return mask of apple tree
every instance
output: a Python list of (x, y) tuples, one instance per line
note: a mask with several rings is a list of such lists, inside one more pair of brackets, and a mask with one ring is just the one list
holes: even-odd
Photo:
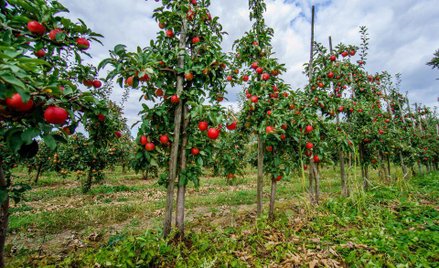
[[(103, 104), (93, 90), (83, 90), (77, 85), (87, 76), (96, 75), (89, 72), (90, 67), (83, 64), (82, 59), (83, 55), (88, 55), (86, 51), (90, 46), (90, 39), (99, 42), (100, 35), (93, 32), (80, 20), (76, 23), (59, 15), (60, 12), (69, 12), (66, 8), (56, 1), (35, 0), (37, 1), (0, 1), (0, 21), (2, 29), (0, 36), (0, 142), (3, 151), (0, 157), (0, 197), (1, 201), (0, 218), (0, 267), (4, 267), (3, 252), (8, 221), (9, 196), (14, 188), (10, 175), (11, 159), (18, 156), (21, 150), (23, 157), (34, 157), (38, 151), (38, 144), (37, 140), (41, 139), (50, 149), (55, 149), (58, 141), (65, 141), (65, 136), (56, 130), (65, 125), (76, 124), (83, 118), (88, 118), (96, 107)], [(98, 82), (93, 84), (96, 88), (101, 86)]]
[(201, 167), (212, 155), (216, 142), (220, 135), (225, 117), (224, 109), (218, 104), (223, 100), (225, 92), (224, 70), (227, 62), (226, 55), (221, 51), (222, 29), (217, 17), (213, 17), (209, 11), (210, 1), (175, 1), (163, 0), (158, 8), (154, 10), (153, 16), (156, 20), (160, 29), (155, 39), (145, 48), (139, 48), (134, 52), (128, 52), (125, 46), (119, 45), (110, 53), (110, 57), (101, 63), (100, 67), (111, 65), (108, 75), (108, 80), (116, 78), (120, 85), (127, 88), (140, 89), (147, 103), (142, 104), (140, 126), (136, 141), (138, 146), (135, 158), (149, 168), (166, 168), (168, 172), (163, 173), (159, 180), (167, 189), (164, 228), (164, 236), (170, 235), (176, 182), (178, 188), (177, 199), (176, 224), (180, 236), (184, 236), (184, 207), (186, 186), (191, 180), (197, 187), (202, 171)]

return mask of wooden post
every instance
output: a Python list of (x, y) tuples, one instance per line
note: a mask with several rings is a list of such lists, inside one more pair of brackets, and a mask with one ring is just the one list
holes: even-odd
[[(314, 44), (314, 36), (315, 16), (315, 8), (316, 7), (312, 6), (312, 12), (311, 31), (311, 35), (310, 52), (309, 71), (308, 75), (310, 83), (312, 81), (313, 73), (313, 64)], [(316, 164), (312, 161), (310, 161), (310, 175), (311, 173), (310, 179), (314, 180), (314, 184), (318, 186), (319, 184), (316, 182), (319, 181), (319, 175), (316, 166)], [(318, 200), (314, 199), (314, 203), (318, 203)], [(312, 188), (310, 184), (310, 189), (312, 192)], [(314, 192), (317, 193), (317, 191)], [(316, 171), (317, 171), (317, 172), (313, 172)]]
[[(167, 194), (165, 212), (164, 225), (163, 232), (164, 238), (168, 236), (171, 230), (174, 195), (174, 191), (175, 181), (177, 177), (178, 157), (179, 151), (180, 135), (182, 116), (182, 112), (183, 106), (181, 100), (178, 104), (174, 114), (174, 140), (172, 144), (171, 151), (171, 155), (169, 165), (169, 178), (167, 190)], [(186, 41), (187, 22), (184, 18), (182, 23), (183, 23), (179, 41), (179, 48), (180, 50), (177, 64), (179, 68), (184, 69), (184, 56), (186, 45)], [(177, 95), (180, 97), (183, 91), (184, 75), (182, 72), (177, 75)]]
[[(419, 115), (418, 110), (418, 106), (416, 102), (415, 105), (415, 111), (414, 115), (416, 118), (417, 124), (419, 128), (420, 133), (422, 133), (423, 132), (422, 125)], [(422, 165), (419, 158), (418, 156), (418, 158), (418, 162), (417, 160), (419, 172), (420, 175), (424, 174), (423, 173)]]

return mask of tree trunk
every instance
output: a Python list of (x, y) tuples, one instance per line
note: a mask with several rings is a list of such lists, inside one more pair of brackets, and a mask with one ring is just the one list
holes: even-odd
[(264, 144), (263, 140), (262, 135), (258, 134), (258, 165), (257, 186), (257, 214), (258, 218), (260, 216), (262, 212), (263, 192), (264, 169), (263, 164), (264, 166)]
[(341, 150), (339, 150), (340, 167), (340, 171), (342, 188), (342, 195), (345, 196), (349, 196), (350, 193), (348, 183), (347, 185), (347, 180), (345, 170), (345, 165), (344, 152)]
[(399, 153), (403, 174), (403, 179), (405, 179), (407, 177), (408, 173), (407, 168), (405, 164), (403, 154), (401, 150)]
[[(178, 236), (180, 239), (184, 237), (184, 220), (185, 196), (186, 186), (187, 182), (183, 182), (181, 176), (179, 178), (177, 196), (176, 222), (176, 226), (178, 230)], [(188, 107), (183, 103), (183, 111), (182, 118), (183, 122), (182, 127), (182, 142), (180, 152), (180, 170), (184, 170), (186, 167), (186, 148), (188, 141), (187, 128), (189, 124)]]
[(4, 191), (5, 191), (6, 196), (5, 201), (1, 204), (0, 211), (0, 268), (6, 267), (5, 266), (4, 255), (4, 251), (6, 239), (8, 225), (9, 215), (9, 197), (7, 189), (7, 183), (5, 175), (3, 169), (3, 161), (0, 157), (0, 189)]
[[(174, 114), (174, 140), (172, 144), (171, 151), (171, 155), (169, 165), (169, 178), (167, 190), (167, 194), (165, 212), (164, 225), (163, 232), (164, 238), (168, 236), (171, 230), (173, 208), (174, 196), (174, 191), (175, 181), (177, 177), (178, 157), (179, 152), (180, 134), (182, 115), (182, 103), (181, 100), (178, 104)], [(181, 51), (179, 55), (177, 64), (179, 69), (184, 69), (184, 50), (186, 47), (186, 35), (187, 23), (186, 19), (183, 19), (182, 29), (180, 34), (179, 47)], [(177, 95), (180, 97), (183, 91), (184, 75), (182, 72), (177, 75)]]
[(272, 222), (273, 221), (275, 217), (274, 218), (275, 201), (276, 189), (277, 183), (276, 179), (273, 178), (272, 180), (271, 189), (270, 201), (269, 210), (269, 218)]
[(38, 183), (38, 182), (41, 172), (43, 164), (44, 163), (40, 163), (38, 167), (36, 176), (34, 182), (35, 184)]
[(391, 174), (391, 167), (390, 158), (388, 154), (387, 157), (387, 171), (389, 180), (390, 182), (392, 177)]
[(411, 165), (410, 169), (411, 167), (412, 176), (416, 176), (417, 175), (414, 168), (414, 165)]
[[(337, 146), (338, 154), (340, 169), (340, 176), (341, 180), (342, 194), (343, 196), (347, 196), (349, 195), (349, 191), (346, 179), (344, 153), (341, 147)], [(336, 115), (336, 128), (338, 129), (340, 125), (340, 116), (338, 112)], [(329, 44), (331, 56), (333, 54), (332, 39), (330, 35), (329, 38)], [(336, 92), (334, 88), (332, 93), (336, 94)], [(333, 84), (331, 81), (331, 88), (333, 88)]]
[(314, 181), (314, 174), (313, 169), (311, 163), (310, 165), (308, 174), (309, 182), (309, 191), (310, 203), (313, 204), (315, 202), (313, 189), (315, 188), (313, 187)]
[(379, 160), (380, 164), (379, 171), (379, 176), (380, 180), (385, 181), (387, 181), (386, 176), (385, 168), (384, 163), (384, 156), (382, 152), (379, 152)]
[(318, 166), (317, 166), (318, 164), (312, 162), (312, 165), (311, 165), (314, 175), (313, 173), (314, 183), (314, 200), (317, 205), (319, 203), (320, 191), (320, 180)]
[(363, 181), (363, 186), (364, 190), (367, 190), (369, 188), (368, 175), (367, 167), (365, 163), (365, 156), (364, 147), (361, 143), (359, 147), (360, 158), (360, 162), (361, 170)]

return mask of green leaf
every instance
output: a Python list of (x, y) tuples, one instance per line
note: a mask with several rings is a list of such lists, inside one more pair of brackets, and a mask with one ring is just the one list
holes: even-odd
[(114, 49), (115, 54), (119, 56), (121, 56), (126, 50), (126, 46), (121, 44), (117, 45), (116, 45)]
[(46, 135), (42, 137), (44, 138), (43, 139), (45, 143), (51, 150), (55, 150), (57, 146), (55, 138), (51, 135)]
[(21, 134), (21, 138), (26, 145), (30, 144), (33, 140), (33, 138), (37, 137), (40, 133), (40, 131), (38, 129), (34, 128), (28, 128)]
[(25, 87), (24, 83), (15, 77), (8, 73), (4, 74), (3, 73), (0, 77), (3, 80), (8, 83), (24, 89)]

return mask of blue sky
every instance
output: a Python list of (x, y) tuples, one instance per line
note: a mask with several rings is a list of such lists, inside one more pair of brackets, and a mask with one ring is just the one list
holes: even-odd
[[(299, 88), (305, 85), (306, 79), (303, 73), (303, 65), (309, 58), (310, 20), (311, 5), (316, 5), (316, 40), (327, 45), (328, 35), (332, 36), (334, 45), (340, 42), (356, 44), (360, 44), (359, 26), (365, 25), (369, 28), (370, 43), (367, 70), (373, 73), (385, 70), (392, 74), (402, 73), (402, 92), (408, 91), (410, 99), (431, 107), (438, 106), (439, 88), (439, 72), (425, 65), (431, 58), (435, 50), (439, 48), (439, 36), (436, 31), (439, 27), (439, 6), (437, 0), (348, 0), (317, 0), (313, 1), (301, 0), (267, 0), (266, 23), (276, 31), (273, 41), (274, 50), (281, 63), (285, 63), (288, 70), (283, 76), (284, 80), (291, 84), (292, 88)], [(108, 55), (108, 51), (117, 44), (124, 43), (131, 49), (148, 44), (150, 39), (154, 38), (159, 29), (152, 17), (152, 12), (158, 4), (154, 1), (134, 0), (60, 0), (71, 11), (68, 16), (72, 18), (81, 18), (95, 31), (104, 35), (104, 47), (94, 43), (89, 51), (93, 57), (90, 62), (96, 64)], [(229, 51), (234, 40), (240, 37), (251, 25), (248, 19), (248, 0), (212, 0), (211, 13), (219, 17), (225, 31), (229, 34), (224, 40), (224, 50)], [(139, 119), (137, 114), (141, 107), (139, 101), (140, 91), (133, 91), (125, 106), (125, 114), (130, 125)], [(239, 89), (234, 87), (229, 92), (227, 105), (236, 106), (235, 100)], [(122, 90), (115, 86), (112, 99), (118, 101), (122, 96)]]

